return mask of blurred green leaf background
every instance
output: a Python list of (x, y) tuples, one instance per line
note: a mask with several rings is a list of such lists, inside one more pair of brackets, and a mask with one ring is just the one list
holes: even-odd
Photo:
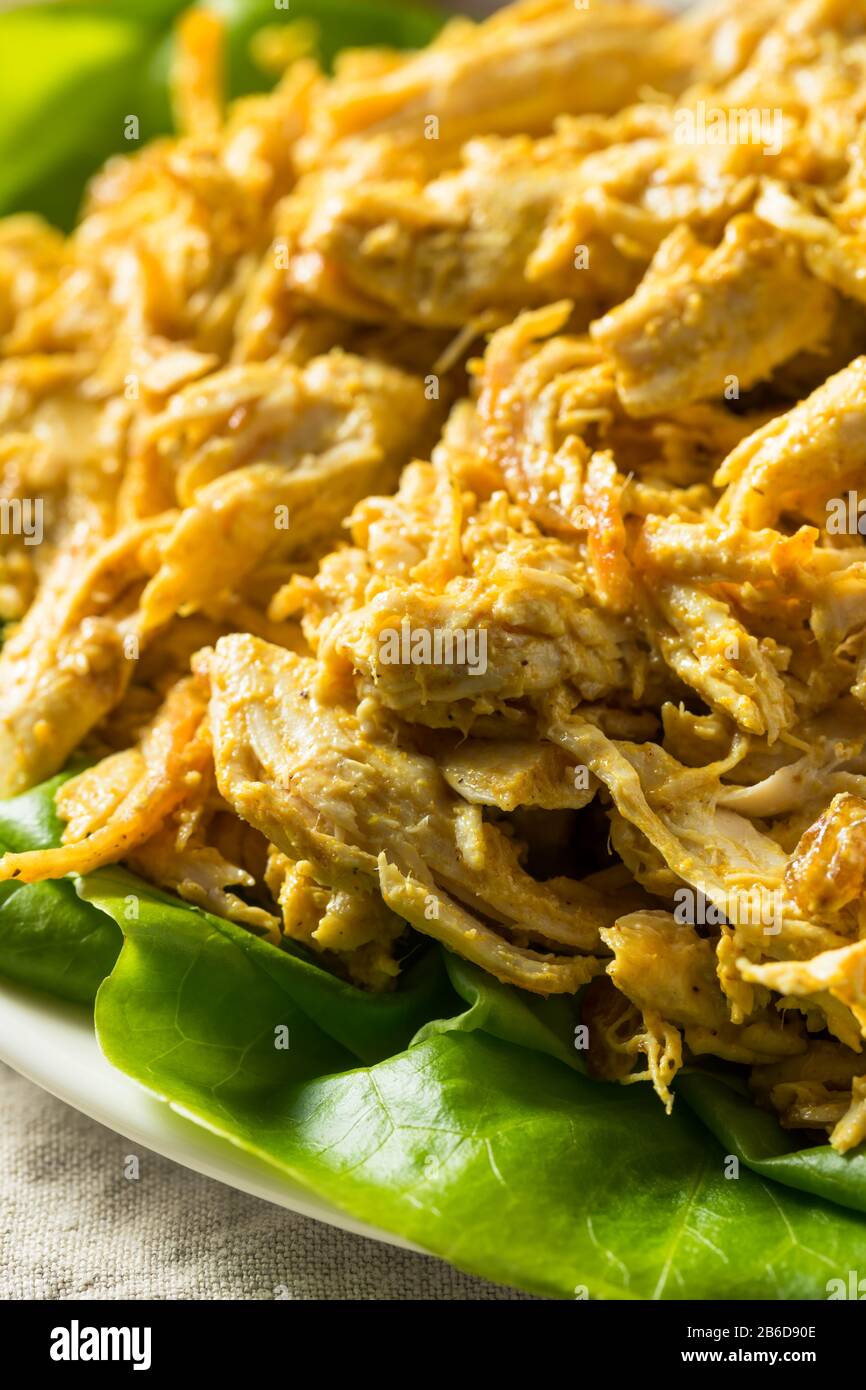
[[(175, 20), (189, 5), (183, 0), (50, 0), (46, 3), (12, 5), (0, 11), (0, 215), (21, 211), (39, 212), (66, 229), (73, 224), (86, 181), (111, 153), (131, 150), (172, 128), (168, 87)], [(261, 28), (302, 22), (313, 28), (319, 59), (328, 67), (341, 48), (374, 45), (414, 48), (427, 44), (448, 17), (443, 9), (417, 0), (289, 0), (287, 8), (278, 8), (274, 0), (208, 0), (207, 8), (225, 17), (227, 36), (227, 76), (230, 97), (268, 89), (275, 77), (257, 65), (251, 40)], [(130, 114), (139, 117), (139, 139), (124, 139), (124, 123)]]

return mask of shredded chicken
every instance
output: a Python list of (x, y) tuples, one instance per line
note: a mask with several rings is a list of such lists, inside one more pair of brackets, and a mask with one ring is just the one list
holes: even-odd
[(403, 957), (435, 941), (518, 990), (577, 997), (592, 1074), (623, 1085), (647, 1079), (670, 1110), (680, 1069), (716, 1059), (747, 1069), (755, 1098), (790, 1128), (847, 1152), (866, 1141), (866, 211), (866, 5), (720, 0), (680, 19), (651, 4), (520, 0), (480, 25), (454, 19), (425, 52), (343, 54), (330, 78), (298, 58), (272, 94), (225, 104), (220, 19), (196, 10), (181, 25), (174, 100), (179, 136), (110, 162), (91, 184), (78, 227), (68, 239), (30, 216), (0, 222), (0, 498), (6, 523), (0, 536), (0, 793), (14, 796), (79, 760), (56, 796), (62, 844), (0, 859), (0, 879), (33, 882), (122, 862), (146, 880), (373, 991), (398, 987)]

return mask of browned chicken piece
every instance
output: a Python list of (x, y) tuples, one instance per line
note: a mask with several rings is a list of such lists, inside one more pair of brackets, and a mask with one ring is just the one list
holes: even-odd
[(827, 500), (855, 487), (862, 478), (863, 460), (866, 455), (866, 357), (861, 357), (830, 378), (811, 395), (785, 414), (778, 415), (735, 448), (718, 472), (715, 483), (728, 486), (716, 510), (726, 525), (742, 525), (753, 530), (771, 526), (786, 512), (824, 528), (828, 520)]
[(441, 596), (414, 584), (381, 589), (367, 604), (337, 621), (318, 650), (326, 680), (332, 680), (334, 665), (357, 670), (383, 703), (406, 718), (435, 727), (469, 727), (477, 716), (501, 711), (508, 703), (542, 695), (568, 679), (589, 699), (600, 699), (629, 686), (625, 652), (578, 585), (543, 570), (517, 572), (505, 556), (499, 570), (479, 578), (452, 581)]
[[(641, 1012), (616, 988), (608, 974), (594, 977), (581, 996), (581, 1021), (588, 1029), (588, 1043), (586, 1054), (588, 1072), (599, 1079), (624, 1083), (632, 1070), (638, 1053), (648, 1050), (635, 1040), (641, 1036)], [(666, 1059), (666, 1066), (670, 1068), (673, 1077), (681, 1064), (681, 1041), (678, 1030), (673, 1029), (671, 1037), (674, 1047)]]
[(377, 861), (380, 890), (385, 904), (414, 928), (438, 940), (450, 950), (481, 966), (501, 981), (539, 994), (575, 993), (602, 970), (604, 963), (594, 956), (557, 956), (509, 944), (506, 937), (479, 925), (479, 917), (463, 908), (459, 900), (438, 889), (431, 895), (428, 885), (403, 872), (381, 852)]
[(125, 863), (132, 872), (204, 910), (237, 923), (278, 945), (281, 939), (277, 917), (267, 909), (246, 902), (237, 890), (253, 890), (257, 887), (255, 877), (242, 866), (227, 860), (216, 846), (185, 837), (173, 816), (164, 826), (125, 856)]
[[(85, 874), (101, 866), (122, 861), (159, 831), (180, 802), (199, 787), (213, 760), (204, 715), (206, 707), (205, 692), (196, 678), (188, 677), (171, 691), (157, 717), (145, 732), (138, 753), (109, 758), (98, 824), (80, 838), (65, 837), (62, 847), (4, 855), (0, 861), (0, 881), (14, 879), (25, 884), (70, 873)], [(71, 825), (73, 835), (83, 829), (80, 808)], [(83, 774), (93, 788), (100, 778), (92, 770)], [(88, 799), (92, 806), (96, 795), (93, 790)]]
[(804, 917), (783, 891), (787, 856), (778, 843), (743, 816), (725, 808), (722, 776), (736, 767), (747, 747), (741, 737), (734, 740), (726, 757), (702, 767), (684, 767), (656, 744), (639, 745), (609, 739), (597, 726), (568, 712), (556, 698), (547, 701), (541, 715), (541, 732), (583, 764), (605, 785), (619, 814), (611, 821), (617, 850), (637, 879), (652, 892), (671, 899), (684, 883), (704, 896), (718, 914), (717, 921), (727, 921), (737, 926), (739, 940), (775, 960), (800, 959), (844, 946), (849, 929), (835, 930)]
[(140, 629), (138, 603), (144, 585), (157, 566), (156, 542), (172, 519), (164, 517), (130, 527), (98, 546), (78, 529), (59, 552), (28, 614), (6, 642), (0, 655), (0, 795), (14, 795), (54, 774), (93, 727), (119, 701), (131, 677), (139, 650)]
[(728, 525), (714, 519), (697, 523), (655, 515), (648, 517), (641, 533), (637, 563), (651, 572), (654, 583), (661, 575), (683, 584), (696, 581), (706, 584), (773, 586), (786, 594), (797, 593), (811, 597), (823, 577), (843, 570), (858, 559), (856, 553), (816, 549), (819, 534), (815, 528), (801, 527), (792, 537), (770, 527), (753, 530), (739, 522)]
[(301, 147), (306, 164), (348, 164), (356, 157), (359, 137), (382, 147), (381, 159), (393, 168), (409, 161), (441, 167), (469, 137), (491, 133), (542, 133), (563, 113), (613, 112), (634, 101), (643, 86), (677, 86), (684, 78), (682, 55), (665, 43), (661, 31), (665, 18), (663, 11), (643, 4), (611, 3), (592, 9), (575, 6), (571, 0), (519, 0), (477, 27), (455, 20), (427, 49), (416, 55), (375, 60), (350, 56), (313, 110), (309, 135)]
[[(835, 183), (844, 171), (866, 110), (863, 97), (866, 66), (866, 7), (861, 0), (794, 0), (784, 5), (745, 65), (712, 95), (725, 109), (781, 111), (786, 129), (777, 163), (780, 177), (813, 183), (817, 188)], [(761, 9), (750, 10), (757, 18)]]
[(444, 779), (455, 792), (470, 803), (496, 807), (509, 813), (519, 807), (534, 807), (546, 810), (580, 809), (592, 799), (600, 784), (583, 769), (578, 769), (554, 746), (520, 741), (483, 740), (478, 738), (462, 740), (458, 746), (438, 759)]
[[(353, 521), (358, 541), (369, 535), (369, 556), (375, 562), (362, 591), (358, 572), (352, 598), (307, 634), (316, 649), (323, 683), (344, 684), (350, 669), (360, 674), (364, 687), (401, 716), (435, 728), (453, 726), (467, 732), (477, 719), (493, 713), (518, 718), (517, 702), (532, 699), (568, 680), (588, 701), (604, 701), (620, 692), (627, 700), (642, 668), (642, 656), (626, 626), (601, 611), (591, 591), (579, 548), (544, 534), (499, 492), (478, 506), (471, 494), (461, 496), (447, 456), (441, 454), (436, 465), (406, 470), (396, 499), (367, 499)], [(433, 542), (412, 524), (440, 505)], [(328, 564), (314, 587), (330, 588), (332, 575)], [(346, 557), (337, 555), (333, 580), (339, 579)]]
[(780, 674), (788, 664), (789, 654), (770, 639), (758, 640), (739, 622), (726, 601), (703, 588), (686, 584), (666, 584), (653, 588), (651, 598), (655, 611), (646, 628), (649, 639), (657, 642), (664, 659), (682, 681), (700, 693), (710, 707), (727, 712), (745, 733), (766, 734), (770, 743), (795, 722), (795, 706)]
[[(851, 1093), (832, 1089), (820, 1082), (793, 1082), (774, 1085), (767, 1098), (768, 1105), (777, 1112), (779, 1122), (784, 1129), (807, 1130), (823, 1130), (835, 1135), (849, 1108)], [(845, 1152), (849, 1145), (841, 1146), (837, 1144), (838, 1152)]]
[(220, 131), (224, 119), (223, 24), (216, 12), (192, 10), (182, 15), (178, 24), (172, 88), (175, 126), (184, 134), (215, 135)]
[(816, 1039), (805, 1054), (795, 1058), (781, 1059), (773, 1063), (755, 1067), (751, 1075), (751, 1084), (757, 1091), (766, 1091), (777, 1085), (801, 1082), (806, 1084), (819, 1083), (833, 1090), (848, 1091), (853, 1080), (863, 1073), (866, 1062), (866, 1057), (836, 1043), (822, 1039)]
[(766, 222), (801, 245), (805, 261), (812, 273), (850, 300), (866, 304), (866, 238), (863, 217), (862, 152), (858, 149), (844, 187), (837, 191), (829, 208), (815, 202), (804, 193), (798, 198), (779, 180), (769, 178), (755, 204), (755, 212)]
[[(649, 1080), (669, 1113), (674, 1103), (670, 1085), (684, 1062), (683, 1044), (695, 1057), (709, 1054), (740, 1063), (757, 1063), (804, 1054), (807, 1040), (793, 1023), (786, 1023), (777, 1015), (763, 1010), (738, 1027), (731, 1022), (727, 1001), (719, 987), (713, 944), (699, 937), (694, 928), (661, 911), (638, 911), (621, 918), (601, 935), (614, 954), (605, 980), (594, 979), (582, 1000), (581, 1017), (590, 1029), (589, 1068), (595, 1076), (624, 1083)], [(642, 1054), (647, 1058), (646, 1071), (632, 1071), (635, 1059)]]
[(830, 1134), (831, 1143), (838, 1152), (844, 1153), (866, 1142), (866, 1076), (861, 1074), (852, 1081), (851, 1103), (845, 1113), (837, 1122)]
[(342, 705), (320, 703), (315, 696), (315, 664), (244, 635), (222, 639), (207, 663), (212, 687), (211, 722), (219, 789), (229, 804), (291, 858), (310, 862), (318, 882), (335, 890), (353, 885), (359, 873), (379, 881), (385, 900), (401, 917), (505, 979), (545, 993), (573, 990), (591, 976), (597, 964), (584, 958), (546, 955), (510, 943), (508, 937), (483, 924), (482, 916), (532, 940), (587, 951), (598, 943), (598, 929), (615, 911), (599, 894), (572, 884), (567, 898), (519, 870), (515, 849), (493, 826), (483, 824), (480, 809), (453, 796), (432, 759), (402, 749), (387, 732), (367, 729), (360, 715)]
[(690, 5), (673, 25), (676, 38), (692, 56), (692, 78), (697, 84), (716, 86), (732, 78), (747, 66), (765, 35), (791, 8), (791, 0), (753, 0), (746, 6), (740, 0), (711, 0), (711, 2)]
[(399, 965), (393, 954), (395, 944), (406, 931), (406, 923), (385, 905), (376, 886), (358, 883), (351, 889), (331, 890), (317, 883), (309, 863), (298, 863), (271, 847), (265, 879), (281, 910), (282, 928), (286, 936), (303, 943), (360, 986), (379, 991), (395, 987), (399, 973)]
[[(198, 8), (182, 21), (173, 97), (179, 134), (109, 163), (91, 185), (78, 228), (67, 238), (30, 217), (0, 220), (0, 796), (22, 792), (82, 754), (88, 764), (56, 793), (62, 844), (0, 859), (0, 879), (29, 883), (121, 862), (152, 883), (281, 947), (299, 941), (328, 970), (366, 990), (394, 987), (410, 927), (518, 989), (573, 996), (590, 1031), (589, 1071), (627, 1085), (648, 1080), (669, 1111), (677, 1071), (712, 1056), (749, 1069), (755, 1095), (782, 1123), (848, 1153), (866, 1139), (866, 471), (866, 0), (722, 0), (678, 18), (639, 0), (520, 0), (480, 25), (455, 19), (422, 54), (369, 49), (338, 57), (333, 78), (301, 57), (271, 94), (226, 104), (222, 20)], [(37, 502), (39, 541), (23, 524)]]
[(786, 871), (786, 888), (806, 913), (832, 917), (850, 904), (860, 904), (866, 880), (866, 801), (863, 797), (844, 793), (835, 796), (821, 816), (801, 837)]
[(272, 232), (270, 210), (294, 183), (293, 149), (304, 123), (315, 75), (302, 64), (273, 98), (251, 98), (237, 107), (224, 130), (156, 142), (130, 157), (113, 158), (90, 184), (84, 215), (69, 244), (72, 272), (59, 277), (55, 290), (19, 316), (9, 346), (13, 352), (55, 351), (71, 342), (84, 343), (98, 358), (94, 374), (102, 391), (121, 394), (136, 383), (142, 394), (161, 385), (162, 359), (177, 347), (226, 360), (232, 347), (234, 325), (258, 257), (266, 253)]
[[(125, 865), (148, 881), (197, 906), (238, 923), (278, 944), (280, 937), (276, 916), (237, 895), (237, 887), (255, 892), (258, 885), (250, 864), (263, 874), (267, 853), (266, 841), (251, 845), (256, 833), (225, 811), (214, 789), (212, 759), (202, 722), (203, 706), (201, 695), (185, 677), (173, 690), (133, 746), (106, 757), (63, 783), (55, 798), (57, 813), (64, 822), (63, 843), (79, 865), (104, 852), (107, 840), (113, 857), (122, 846)], [(52, 875), (67, 860), (46, 861)], [(176, 784), (172, 790), (162, 784), (169, 779)]]
[(615, 957), (606, 970), (616, 987), (641, 1010), (655, 1011), (682, 1027), (722, 1028), (729, 1021), (726, 1002), (718, 986), (714, 951), (710, 942), (702, 939), (690, 925), (676, 922), (670, 913), (659, 911), (631, 913), (603, 932), (603, 939)]
[(784, 872), (785, 855), (762, 835), (755, 840), (752, 826), (737, 816), (727, 824), (727, 835), (715, 819), (715, 800), (719, 793), (719, 773), (737, 759), (733, 756), (702, 768), (685, 768), (653, 743), (642, 746), (609, 739), (597, 725), (569, 711), (561, 700), (554, 699), (541, 711), (541, 733), (590, 770), (608, 790), (619, 814), (653, 846), (672, 875), (669, 880), (672, 891), (678, 876), (702, 891), (712, 901), (725, 901), (725, 877), (733, 870), (733, 881), (743, 881), (751, 871), (752, 878), (775, 887)]
[(353, 670), (379, 702), (424, 725), (468, 729), (478, 717), (498, 713), (517, 718), (513, 703), (571, 680), (587, 700), (603, 700), (616, 691), (629, 691), (640, 656), (626, 630), (599, 611), (581, 580), (582, 556), (574, 545), (545, 535), (499, 492), (482, 502), (459, 488), (459, 460), (438, 449), (435, 465), (414, 465), (405, 471), (396, 498), (367, 498), (351, 519), (359, 550), (337, 552), (324, 562), (314, 584), (290, 585), (272, 611), (288, 617), (298, 601), (306, 604), (310, 617), (304, 630), (318, 657), (320, 689), (344, 688)]
[[(117, 500), (127, 456), (126, 443), (133, 407), (129, 401), (108, 397), (92, 383), (102, 346), (70, 334), (51, 341), (39, 340), (18, 351), (19, 327), (64, 283), (83, 279), (68, 248), (49, 279), (44, 242), (51, 234), (34, 219), (20, 218), (9, 261), (18, 271), (16, 284), (0, 285), (0, 305), (7, 301), (11, 319), (0, 349), (0, 502), (3, 513), (0, 550), (13, 583), (20, 574), (39, 580), (46, 574), (58, 546), (66, 543), (77, 528), (91, 539), (110, 536), (117, 523)], [(4, 615), (8, 620), (21, 617), (27, 603)], [(28, 293), (35, 285), (42, 287), (40, 296)], [(0, 278), (4, 243), (0, 233)]]
[[(355, 442), (373, 456), (394, 453), (410, 430), (423, 441), (426, 429), (432, 433), (439, 414), (435, 404), (426, 400), (422, 382), (410, 373), (336, 349), (299, 366), (277, 355), (265, 363), (251, 363), (214, 372), (174, 393), (160, 412), (148, 421), (146, 431), (129, 463), (126, 482), (135, 481), (136, 474), (162, 473), (161, 495), (155, 495), (146, 512), (193, 504), (201, 489), (240, 468), (262, 462), (295, 470), (332, 451), (341, 458)], [(135, 496), (120, 500), (136, 515)]]
[(832, 1144), (843, 1154), (866, 1139), (866, 1107), (864, 1103), (864, 1080), (866, 1076), (866, 1057), (836, 1043), (818, 1039), (812, 1042), (807, 1052), (800, 1056), (753, 1068), (750, 1083), (759, 1100), (776, 1111), (783, 1127), (791, 1129), (829, 1130)]
[(738, 963), (741, 975), (747, 980), (766, 985), (783, 995), (800, 998), (827, 993), (852, 1012), (858, 1023), (862, 1036), (866, 1038), (866, 938), (854, 944), (823, 952), (807, 960), (763, 963), (759, 964), (743, 959)]
[(571, 298), (581, 324), (631, 294), (661, 241), (679, 224), (694, 225), (703, 235), (720, 236), (727, 220), (754, 196), (754, 179), (704, 166), (702, 152), (674, 143), (673, 117), (667, 106), (640, 107), (608, 121), (588, 117), (561, 123), (556, 136), (533, 141), (525, 137), (473, 139), (461, 150), (460, 165), (428, 181), (327, 174), (307, 179), (281, 208), (277, 233), (289, 250), (288, 285), (297, 294), (348, 317), (376, 322), (395, 317), (417, 323), (465, 330), (475, 322), (496, 321), (561, 297)]
[(866, 226), (863, 219), (862, 198), (862, 185), (859, 181), (851, 201), (857, 207), (834, 209), (835, 217), (829, 234), (825, 231), (826, 223), (821, 227), (819, 235), (814, 237), (815, 227), (810, 221), (808, 231), (813, 233), (813, 239), (806, 243), (804, 254), (812, 272), (850, 299), (866, 305)]
[(51, 292), (69, 261), (67, 244), (61, 233), (34, 215), (21, 214), (4, 218), (0, 224), (0, 330), (5, 351), (9, 336), (13, 337), (18, 319)]
[(392, 487), (414, 444), (431, 428), (437, 413), (436, 403), (427, 401), (422, 381), (394, 368), (336, 351), (299, 369), (275, 361), (225, 370), (173, 398), (165, 414), (153, 425), (153, 438), (176, 451), (177, 490), (185, 507), (162, 547), (160, 568), (142, 598), (142, 623), (147, 630), (160, 626), (179, 609), (195, 606), (233, 587), (260, 564), (283, 560), (334, 534), (357, 501), (371, 491)]
[(769, 377), (774, 369), (803, 349), (820, 347), (827, 336), (834, 308), (833, 292), (806, 271), (799, 247), (749, 214), (732, 218), (718, 247), (703, 246), (685, 226), (677, 230), (663, 243), (635, 294), (592, 326), (592, 337), (614, 359), (618, 393), (630, 415), (654, 415), (705, 399), (723, 400), (733, 385), (738, 393)]
[(584, 320), (632, 292), (644, 265), (623, 255), (609, 240), (588, 229), (585, 256), (579, 256), (574, 234), (570, 257), (541, 258), (542, 240), (569, 190), (581, 183), (578, 169), (561, 161), (541, 162), (532, 146), (513, 141), (500, 148), (480, 140), (467, 147), (463, 167), (426, 185), (409, 181), (319, 181), (286, 205), (284, 238), (292, 250), (288, 271), (288, 289), (335, 313), (376, 323), (396, 318), (429, 326), (462, 329), (476, 321), (480, 330), (531, 306), (566, 295), (580, 301)]
[(571, 535), (586, 528), (587, 518), (583, 495), (584, 476), (592, 448), (582, 437), (587, 428), (610, 420), (616, 407), (612, 366), (588, 340), (553, 336), (567, 323), (571, 305), (565, 302), (522, 316), (495, 334), (485, 355), (478, 407), (484, 450), (491, 463), (499, 469), (510, 494), (545, 530)]
[(682, 1028), (686, 1045), (696, 1056), (711, 1054), (736, 1063), (756, 1064), (804, 1053), (808, 1043), (795, 1020), (766, 1009), (736, 1026), (731, 1022), (728, 1002), (719, 985), (716, 956), (713, 943), (700, 937), (694, 927), (662, 911), (642, 911), (620, 918), (612, 928), (602, 930), (602, 938), (615, 957), (606, 971), (620, 992), (634, 1004), (644, 1017), (656, 1016)]
[(624, 564), (622, 523), (629, 516), (677, 515), (696, 521), (715, 500), (709, 485), (712, 471), (750, 430), (749, 417), (739, 419), (718, 405), (691, 405), (647, 423), (627, 416), (616, 390), (614, 361), (588, 338), (559, 332), (569, 319), (570, 303), (564, 302), (523, 314), (493, 334), (481, 367), (477, 419), (486, 461), (498, 472), (511, 497), (548, 533), (588, 537), (590, 566), (602, 597), (628, 607), (632, 601), (630, 568)]
[[(614, 986), (609, 975), (592, 979), (581, 999), (581, 1018), (589, 1032), (587, 1063), (590, 1074), (602, 1080), (617, 1081), (622, 1085), (649, 1080), (669, 1115), (675, 1099), (669, 1087), (683, 1064), (682, 1038), (678, 1028), (653, 1011), (642, 1012)], [(632, 1070), (639, 1056), (646, 1057), (646, 1069)]]

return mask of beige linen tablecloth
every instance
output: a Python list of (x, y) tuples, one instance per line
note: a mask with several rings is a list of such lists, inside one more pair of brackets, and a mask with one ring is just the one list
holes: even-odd
[[(303, 1218), (201, 1176), (132, 1144), (53, 1098), (0, 1063), (0, 1299), (350, 1299), (519, 1300), (526, 1296), (461, 1274), (438, 1260), (384, 1245)], [(130, 1153), (139, 1156), (139, 1179), (124, 1177), (124, 1162)]]

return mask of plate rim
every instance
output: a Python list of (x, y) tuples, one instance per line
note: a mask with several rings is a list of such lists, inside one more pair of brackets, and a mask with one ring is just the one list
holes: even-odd
[[(60, 1000), (25, 985), (0, 978), (0, 1060), (19, 1075), (117, 1135), (194, 1172), (293, 1213), (380, 1243), (438, 1259), (435, 1254), (404, 1238), (356, 1218), (291, 1180), (281, 1169), (222, 1136), (114, 1067), (101, 1052), (88, 1006)], [(44, 1039), (34, 1056), (30, 1037), (36, 1028)], [(129, 1115), (121, 1113), (125, 1103)]]

